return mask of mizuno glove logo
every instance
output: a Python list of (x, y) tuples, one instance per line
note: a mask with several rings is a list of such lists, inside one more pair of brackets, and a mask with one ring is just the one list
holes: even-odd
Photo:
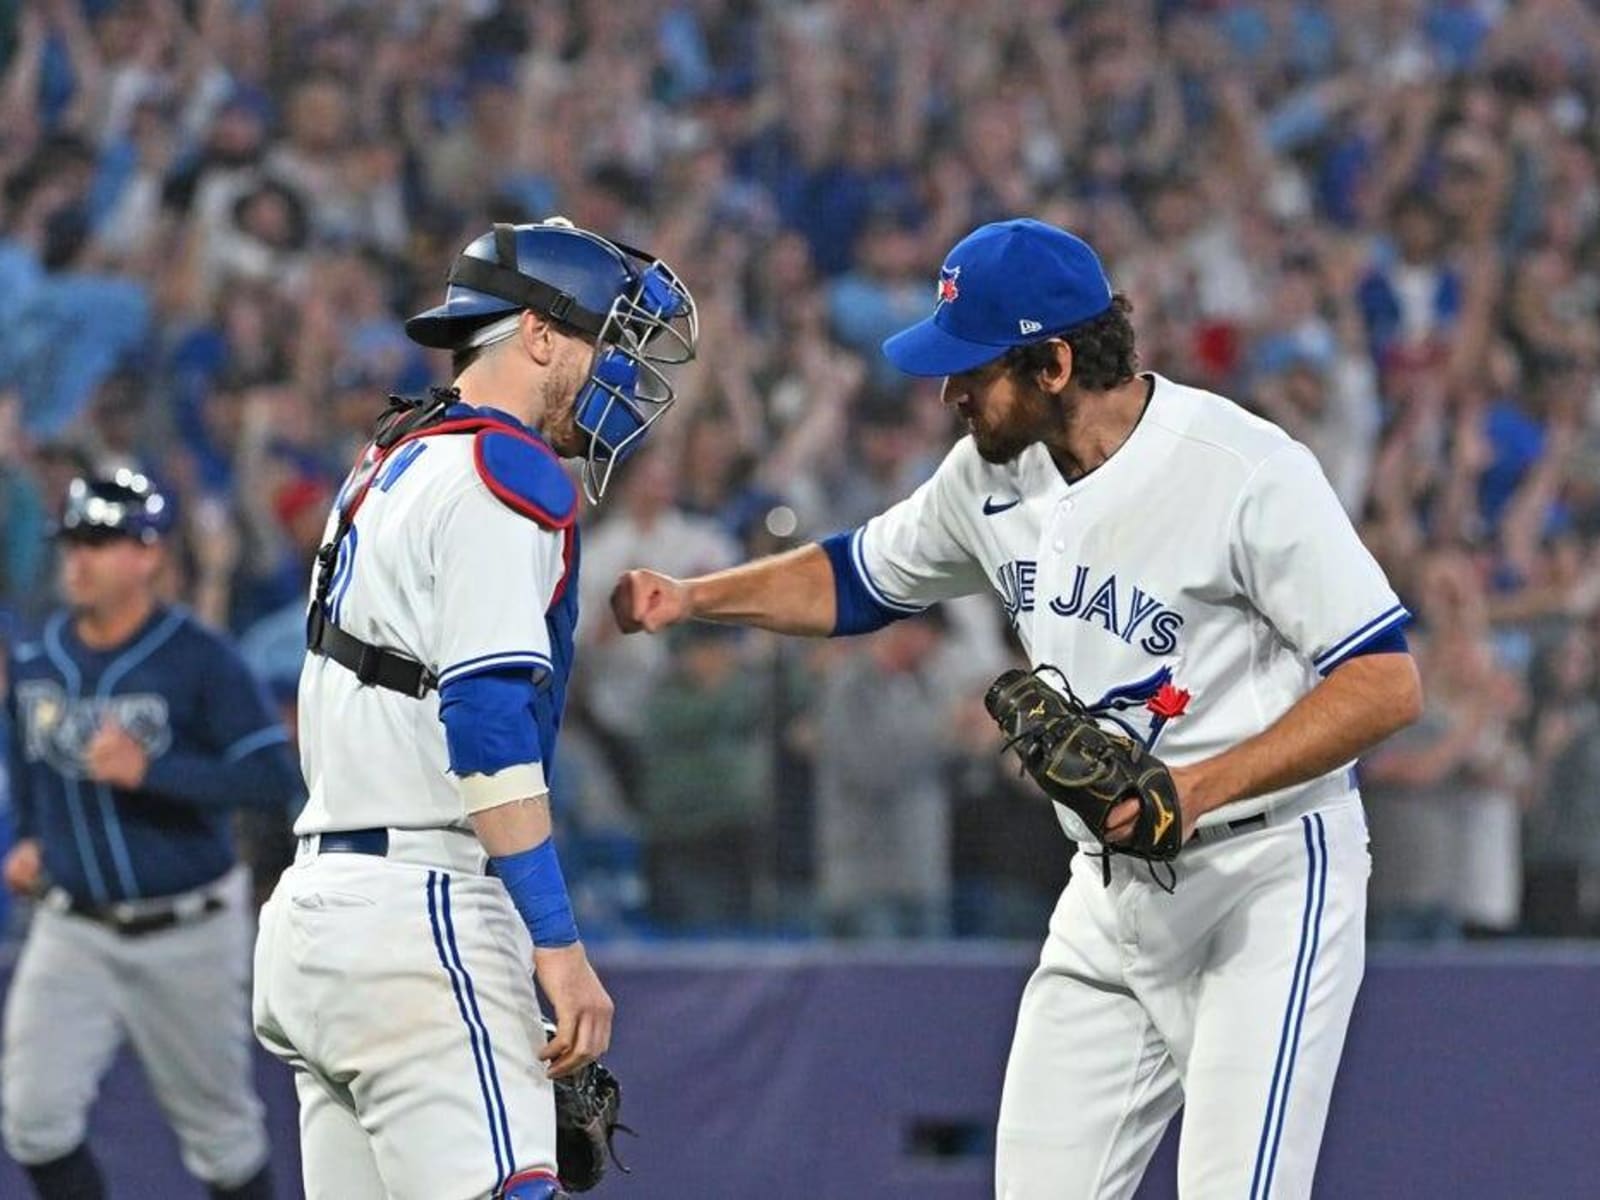
[(1153, 799), (1153, 804), (1157, 813), (1153, 835), (1153, 841), (1159, 843), (1174, 820), (1172, 812), (1158, 799)]

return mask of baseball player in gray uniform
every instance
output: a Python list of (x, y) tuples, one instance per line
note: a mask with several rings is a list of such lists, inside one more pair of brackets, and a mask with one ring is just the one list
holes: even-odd
[(1134, 833), (1135, 805), (1118, 804), (1099, 841), (1074, 811), (1056, 805), (1064, 831), (1082, 845), (1020, 1008), (999, 1116), (996, 1191), (1005, 1200), (1108, 1200), (1132, 1196), (1169, 1119), (1186, 1105), (1178, 1179), (1183, 1200), (1307, 1197), (1344, 1036), (1363, 970), (1368, 835), (1350, 767), (1358, 755), (1418, 715), (1421, 687), (1400, 627), (1409, 615), (1356, 535), (1314, 457), (1285, 433), (1220, 397), (1137, 369), (1132, 324), (1090, 247), (1066, 231), (1028, 219), (983, 226), (953, 248), (939, 275), (933, 315), (884, 343), (887, 357), (907, 373), (944, 378), (943, 397), (967, 429), (929, 482), (858, 530), (735, 569), (684, 581), (641, 570), (623, 575), (612, 597), (623, 630), (657, 630), (689, 618), (744, 622), (791, 634), (861, 634), (942, 599), (992, 590), (1035, 665), (1053, 664), (1095, 715), (1171, 766), (1186, 840), (1171, 878), (1114, 851)]
[(39, 638), (21, 641), (9, 658), (7, 696), (18, 841), (3, 863), (6, 885), (40, 900), (6, 1003), (3, 1060), (3, 1131), (6, 1150), (25, 1167), (43, 1200), (95, 1200), (105, 1194), (102, 1172), (86, 1145), (87, 1116), (101, 1078), (123, 1041), (130, 1042), (178, 1138), (184, 1164), (220, 1200), (269, 1200), (272, 1194), (262, 1108), (253, 1088), (247, 1011), (248, 879), (236, 865), (231, 824), (235, 806), (285, 810), (303, 794), (282, 725), (233, 648), (183, 610), (158, 604), (154, 589), (172, 509), (145, 477), (124, 469), (114, 477), (74, 481), (57, 535), (66, 608), (47, 619)]

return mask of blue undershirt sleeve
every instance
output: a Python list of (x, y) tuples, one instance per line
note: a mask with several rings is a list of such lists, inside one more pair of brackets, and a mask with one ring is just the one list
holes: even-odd
[(451, 772), (459, 777), (475, 774), (491, 775), (510, 766), (539, 762), (541, 757), (534, 707), (536, 684), (530, 669), (524, 668), (484, 672), (446, 681), (440, 688), (440, 717), (444, 726)]

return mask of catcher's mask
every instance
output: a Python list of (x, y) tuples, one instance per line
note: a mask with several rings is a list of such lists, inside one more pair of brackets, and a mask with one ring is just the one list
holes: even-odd
[(664, 368), (690, 362), (699, 345), (697, 311), (693, 298), (676, 273), (654, 256), (555, 219), (533, 225), (499, 225), (467, 246), (451, 270), (445, 303), (409, 319), (406, 334), (423, 346), (454, 350), (491, 343), (516, 332), (505, 320), (528, 308), (593, 339), (595, 348), (587, 380), (574, 400), (575, 420), (587, 439), (583, 477), (585, 492), (593, 502), (601, 500), (616, 464), (640, 446), (649, 428), (674, 403), (674, 389)]

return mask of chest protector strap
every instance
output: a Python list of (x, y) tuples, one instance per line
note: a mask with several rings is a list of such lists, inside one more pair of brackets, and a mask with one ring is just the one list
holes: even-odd
[(447, 409), (460, 399), (454, 391), (435, 387), (427, 398), (390, 397), (388, 409), (378, 421), (374, 437), (341, 491), (336, 528), (332, 538), (318, 550), (314, 596), (307, 615), (306, 645), (308, 652), (328, 657), (354, 673), (363, 685), (375, 686), (419, 699), (438, 687), (437, 677), (420, 662), (392, 649), (373, 645), (336, 626), (329, 615), (327, 601), (334, 579), (339, 549), (354, 524), (356, 514), (389, 455), (403, 444), (423, 437), (508, 428), (504, 423), (484, 416), (446, 419)]

